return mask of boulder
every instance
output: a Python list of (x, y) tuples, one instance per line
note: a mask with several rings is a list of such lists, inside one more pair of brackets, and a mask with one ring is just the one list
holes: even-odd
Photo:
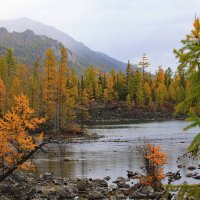
[(176, 166), (178, 167), (176, 168), (184, 168), (185, 166), (180, 164)]
[(150, 186), (145, 186), (141, 188), (140, 192), (147, 195), (154, 193), (154, 189)]
[(69, 157), (66, 157), (62, 160), (66, 162), (73, 161), (80, 161), (78, 159), (74, 159)]
[(196, 179), (200, 180), (200, 175), (197, 175), (192, 177), (195, 179)]
[(72, 183), (68, 184), (65, 188), (65, 191), (73, 193), (78, 194), (78, 190), (79, 191), (76, 185), (74, 184), (70, 184)]
[(108, 188), (104, 187), (100, 187), (99, 186), (98, 191), (106, 197), (107, 197), (107, 196), (109, 192), (110, 191), (112, 190), (108, 190), (111, 188)]
[(104, 176), (104, 180), (108, 181), (112, 178), (110, 176), (106, 176), (105, 178)]
[(91, 136), (93, 138), (98, 138), (99, 137), (97, 133), (92, 133)]
[(133, 171), (127, 170), (127, 175), (128, 177), (133, 176), (134, 172), (133, 174)]
[(151, 193), (153, 194), (151, 195), (156, 197), (156, 199), (160, 199), (158, 198), (161, 197), (163, 193), (164, 192), (160, 192), (156, 191), (157, 192)]
[(118, 185), (114, 184), (112, 184), (109, 186), (113, 191), (118, 189), (119, 188)]
[(80, 191), (84, 191), (88, 190), (88, 188), (90, 184), (88, 180), (86, 179), (82, 179), (78, 181), (77, 185), (77, 189)]
[(42, 175), (42, 178), (45, 180), (52, 180), (53, 178), (53, 174), (48, 172), (46, 172), (46, 173)]
[(126, 185), (125, 181), (121, 181), (117, 183), (117, 186), (120, 188), (125, 188), (126, 186)]
[(179, 174), (177, 174), (174, 178), (174, 180), (178, 180), (181, 179), (181, 175)]
[(168, 172), (167, 171), (166, 176), (170, 177), (175, 175), (176, 174), (172, 172)]
[(199, 173), (194, 172), (196, 173), (187, 173), (185, 176), (189, 178), (197, 175)]
[(125, 178), (121, 176), (117, 177), (118, 180), (125, 180)]
[(102, 194), (98, 191), (92, 191), (94, 192), (90, 192), (88, 196), (88, 200), (101, 200), (106, 198), (102, 195), (104, 194)]
[(195, 170), (197, 168), (193, 166), (190, 166), (186, 169), (193, 171), (191, 170)]
[(132, 179), (138, 179), (142, 178), (143, 175), (138, 172), (137, 171), (133, 173), (132, 171), (126, 171), (128, 172), (127, 176)]
[(124, 188), (130, 188), (130, 185), (126, 183)]
[(108, 187), (108, 183), (103, 179), (96, 179), (92, 181), (95, 183), (100, 187)]
[(129, 196), (130, 199), (140, 199), (140, 200), (144, 198), (144, 199), (147, 198), (147, 195), (142, 193), (138, 191), (131, 193)]
[(116, 177), (118, 178), (114, 181), (113, 182), (113, 183), (117, 183), (116, 184), (122, 181), (126, 182), (125, 181), (127, 180), (123, 177)]
[(77, 195), (71, 191), (70, 190), (66, 190), (61, 192), (60, 191), (59, 199), (74, 199)]
[(142, 174), (138, 174), (133, 176), (132, 175), (131, 179), (139, 179), (143, 177), (143, 175)]
[(57, 180), (55, 180), (51, 181), (55, 184), (53, 185), (62, 185), (61, 181)]
[(64, 160), (62, 161), (68, 162), (72, 160), (71, 158), (67, 157), (66, 157), (62, 159)]
[(123, 194), (117, 194), (117, 196), (116, 194), (117, 200), (121, 200), (125, 199), (125, 195)]

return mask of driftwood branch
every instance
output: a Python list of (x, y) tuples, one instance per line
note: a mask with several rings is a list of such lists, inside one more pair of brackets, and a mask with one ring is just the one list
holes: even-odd
[(176, 176), (180, 174), (180, 170), (178, 170), (173, 176), (168, 179), (168, 185), (172, 183), (170, 182), (173, 182)]
[(160, 199), (166, 195), (168, 191), (168, 189), (172, 181), (173, 182), (174, 181), (176, 176), (179, 175), (180, 171), (179, 169), (173, 176), (168, 179), (168, 182), (166, 187), (161, 196), (159, 197)]

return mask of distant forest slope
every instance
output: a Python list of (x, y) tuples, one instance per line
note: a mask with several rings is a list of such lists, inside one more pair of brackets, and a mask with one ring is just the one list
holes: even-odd
[[(24, 63), (28, 65), (32, 65), (35, 62), (36, 58), (40, 58), (40, 60), (43, 60), (44, 56), (44, 52), (49, 48), (53, 49), (56, 56), (58, 59), (60, 56), (60, 51), (59, 51), (62, 45), (61, 43), (55, 40), (54, 40), (42, 35), (38, 35), (34, 34), (34, 32), (30, 30), (26, 30), (26, 31), (20, 33), (16, 32), (9, 33), (5, 28), (0, 28), (0, 52), (2, 55), (5, 51), (4, 47), (5, 48), (13, 48), (14, 50), (15, 55), (18, 61)], [(68, 50), (68, 64), (69, 66), (73, 66), (77, 69), (75, 70), (78, 71), (82, 70), (81, 66), (75, 56)]]
[(83, 67), (87, 67), (92, 64), (96, 66), (97, 67), (102, 67), (107, 71), (111, 70), (110, 69), (110, 68), (114, 68), (118, 70), (121, 69), (125, 69), (125, 68), (127, 64), (117, 60), (103, 53), (94, 51), (89, 48), (82, 43), (75, 40), (71, 37), (65, 33), (51, 26), (46, 25), (36, 21), (26, 18), (19, 18), (21, 19), (11, 20), (0, 20), (0, 27), (4, 27), (8, 29), (8, 31), (13, 31), (22, 32), (28, 29), (32, 30), (37, 34), (44, 35), (59, 41), (69, 50), (70, 50), (77, 60), (76, 64), (78, 63)]

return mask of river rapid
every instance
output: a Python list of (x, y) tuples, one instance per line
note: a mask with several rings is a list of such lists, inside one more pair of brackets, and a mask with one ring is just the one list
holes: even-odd
[[(177, 164), (177, 158), (185, 153), (188, 146), (194, 137), (200, 130), (197, 128), (191, 129), (187, 131), (183, 131), (183, 128), (189, 124), (183, 121), (155, 121), (153, 122), (132, 122), (120, 124), (104, 124), (89, 126), (87, 128), (89, 132), (104, 136), (96, 141), (77, 143), (71, 143), (62, 145), (63, 156), (60, 155), (58, 145), (54, 144), (49, 146), (50, 152), (52, 153), (37, 155), (34, 161), (37, 167), (37, 173), (39, 174), (47, 172), (53, 172), (56, 176), (67, 177), (77, 177), (81, 178), (85, 177), (90, 178), (102, 178), (106, 176), (111, 176), (111, 181), (120, 176), (127, 177), (127, 170), (136, 171), (141, 172), (141, 159), (137, 152), (135, 147), (145, 138), (155, 145), (161, 145), (163, 150), (167, 155), (168, 164), (165, 167), (165, 172), (175, 172), (178, 170), (177, 165), (180, 164), (187, 166), (181, 169), (182, 178), (174, 183), (179, 184), (185, 181), (189, 183), (199, 183), (199, 180), (185, 177), (186, 174), (191, 172), (186, 168), (191, 165), (198, 166), (199, 162), (187, 158), (183, 158), (180, 163)], [(63, 161), (64, 157), (69, 159), (71, 161)], [(196, 169), (194, 172), (200, 173), (200, 169)]]

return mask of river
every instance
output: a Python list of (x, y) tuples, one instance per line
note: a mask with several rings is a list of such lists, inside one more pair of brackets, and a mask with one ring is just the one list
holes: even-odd
[[(178, 170), (176, 160), (177, 162), (177, 157), (183, 155), (191, 141), (199, 130), (198, 128), (191, 129), (187, 131), (183, 131), (183, 128), (189, 123), (182, 121), (156, 121), (154, 122), (147, 122), (119, 124), (103, 125), (98, 125), (88, 126), (88, 131), (104, 136), (104, 137), (95, 142), (81, 143), (82, 144), (77, 143), (65, 144), (64, 147), (65, 157), (70, 157), (72, 161), (65, 162), (58, 152), (58, 145), (50, 146), (51, 154), (43, 155), (38, 155), (34, 162), (36, 163), (38, 175), (45, 172), (53, 172), (56, 176), (67, 177), (73, 177), (102, 178), (106, 176), (111, 176), (112, 180), (119, 176), (127, 176), (127, 170), (137, 171), (141, 171), (141, 160), (135, 148), (139, 143), (138, 138), (146, 138), (156, 145), (161, 145), (163, 150), (167, 155), (168, 164), (165, 167), (165, 173), (170, 171), (175, 172)], [(186, 168), (182, 168), (181, 171), (182, 179), (174, 183), (178, 184), (186, 181), (189, 183), (199, 183), (199, 181), (192, 178), (186, 178), (185, 175), (191, 171), (187, 170)], [(180, 163), (187, 166), (200, 164), (200, 162), (185, 158)], [(196, 169), (195, 172), (200, 172), (200, 169)]]

